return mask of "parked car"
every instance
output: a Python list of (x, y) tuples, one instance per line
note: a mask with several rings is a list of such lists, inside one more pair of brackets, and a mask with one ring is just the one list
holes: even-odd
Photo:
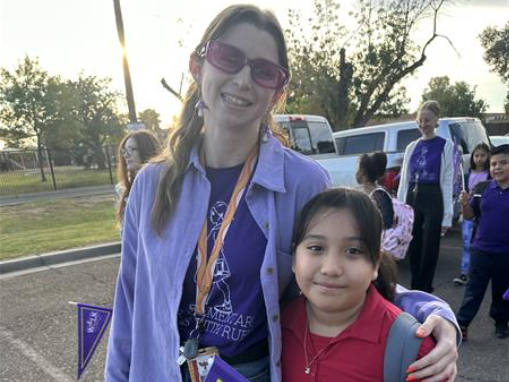
[(282, 115), (274, 115), (275, 120), (289, 136), (293, 149), (305, 155), (315, 156), (325, 154), (331, 154), (336, 155), (336, 149), (332, 133), (332, 129), (327, 119), (323, 117), (314, 115), (291, 115), (286, 114)]
[[(390, 192), (395, 193), (399, 185), (399, 174), (403, 160), (404, 152), (408, 144), (421, 136), (416, 121), (380, 125), (348, 130), (334, 133), (338, 155), (344, 157), (343, 175), (341, 175), (342, 183), (346, 185), (355, 185), (355, 166), (359, 155), (378, 151), (386, 152), (388, 161), (384, 185)], [(444, 118), (439, 120), (439, 125), (437, 129), (437, 135), (450, 139), (457, 144), (457, 148), (462, 154), (462, 160), (459, 160), (455, 172), (457, 181), (456, 193), (461, 186), (461, 169), (458, 164), (463, 163), (463, 173), (468, 172), (470, 165), (469, 156), (476, 145), (483, 142), (489, 145), (489, 141), (484, 127), (478, 118)]]
[(490, 136), (489, 138), (491, 142), (491, 145), (494, 147), (504, 144), (509, 144), (509, 135), (505, 135), (507, 136)]
[(333, 185), (338, 186), (345, 185), (343, 175), (344, 158), (337, 155), (337, 150), (333, 136), (333, 131), (331, 126), (327, 119), (321, 116), (311, 115), (286, 115), (274, 115), (275, 120), (289, 136), (291, 143), (293, 149), (318, 161), (329, 173), (331, 177)]

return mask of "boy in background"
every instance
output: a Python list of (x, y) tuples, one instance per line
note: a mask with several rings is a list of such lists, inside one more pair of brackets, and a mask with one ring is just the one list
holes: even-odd
[(457, 319), (463, 334), (463, 342), (468, 339), (467, 329), (477, 313), (482, 302), (485, 292), (490, 280), (492, 284), (492, 303), (490, 309), (490, 315), (495, 321), (495, 335), (499, 338), (506, 338), (509, 334), (508, 322), (509, 318), (509, 301), (503, 299), (503, 295), (509, 286), (509, 145), (505, 144), (491, 149), (490, 172), (492, 180), (477, 184), (471, 197), (463, 191), (460, 197), (464, 219), (475, 219), (476, 225), (475, 235), (471, 249), (471, 262), (470, 277), (467, 284), (463, 301), (457, 315)]

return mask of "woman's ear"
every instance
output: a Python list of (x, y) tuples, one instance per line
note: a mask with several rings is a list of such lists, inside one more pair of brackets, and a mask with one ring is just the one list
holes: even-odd
[(200, 85), (201, 80), (201, 76), (202, 64), (200, 59), (197, 54), (193, 52), (190, 57), (189, 64), (189, 69), (193, 77), (195, 82)]

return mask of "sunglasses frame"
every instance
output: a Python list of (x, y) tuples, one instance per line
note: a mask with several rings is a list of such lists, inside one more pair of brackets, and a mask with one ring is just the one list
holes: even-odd
[[(254, 82), (261, 87), (277, 91), (281, 89), (289, 83), (290, 75), (287, 69), (277, 64), (265, 59), (249, 59), (242, 50), (234, 46), (215, 40), (209, 40), (197, 53), (198, 56), (206, 59), (208, 63), (217, 69), (225, 73), (233, 75), (239, 73), (245, 66), (249, 66), (251, 70), (251, 77)], [(227, 70), (223, 67), (217, 65), (209, 56), (211, 54), (211, 48), (214, 44), (221, 46), (221, 45), (237, 51), (242, 54), (243, 61), (238, 70)], [(275, 86), (268, 86), (265, 84), (261, 83), (255, 78), (256, 72), (253, 70), (256, 64), (262, 62), (268, 64), (274, 67), (278, 70), (283, 81)]]

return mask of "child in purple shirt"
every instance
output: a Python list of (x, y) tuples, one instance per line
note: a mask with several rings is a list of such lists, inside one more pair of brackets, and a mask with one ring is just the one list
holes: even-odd
[(482, 302), (485, 291), (490, 281), (492, 286), (492, 303), (490, 309), (490, 315), (495, 321), (495, 334), (497, 338), (506, 338), (509, 334), (509, 301), (503, 299), (504, 292), (509, 288), (509, 221), (507, 217), (509, 213), (509, 145), (505, 144), (494, 148), (490, 154), (490, 173), (493, 180), (479, 183), (474, 189), (473, 195), (470, 199), (468, 193), (463, 191), (460, 198), (465, 219), (476, 219), (478, 225), (471, 248), (471, 255), (470, 276), (466, 286), (465, 295), (457, 316), (463, 335), (463, 341), (467, 340), (467, 329), (477, 313)]
[[(470, 160), (470, 171), (465, 177), (465, 187), (467, 192), (472, 192), (477, 184), (490, 178), (489, 173), (489, 154), (490, 150), (489, 146), (484, 143), (481, 143), (476, 146), (472, 152)], [(463, 251), (461, 265), (461, 273), (459, 277), (454, 278), (453, 282), (458, 285), (465, 285), (467, 281), (470, 262), (470, 248), (474, 227), (474, 222), (465, 218), (462, 225)]]

